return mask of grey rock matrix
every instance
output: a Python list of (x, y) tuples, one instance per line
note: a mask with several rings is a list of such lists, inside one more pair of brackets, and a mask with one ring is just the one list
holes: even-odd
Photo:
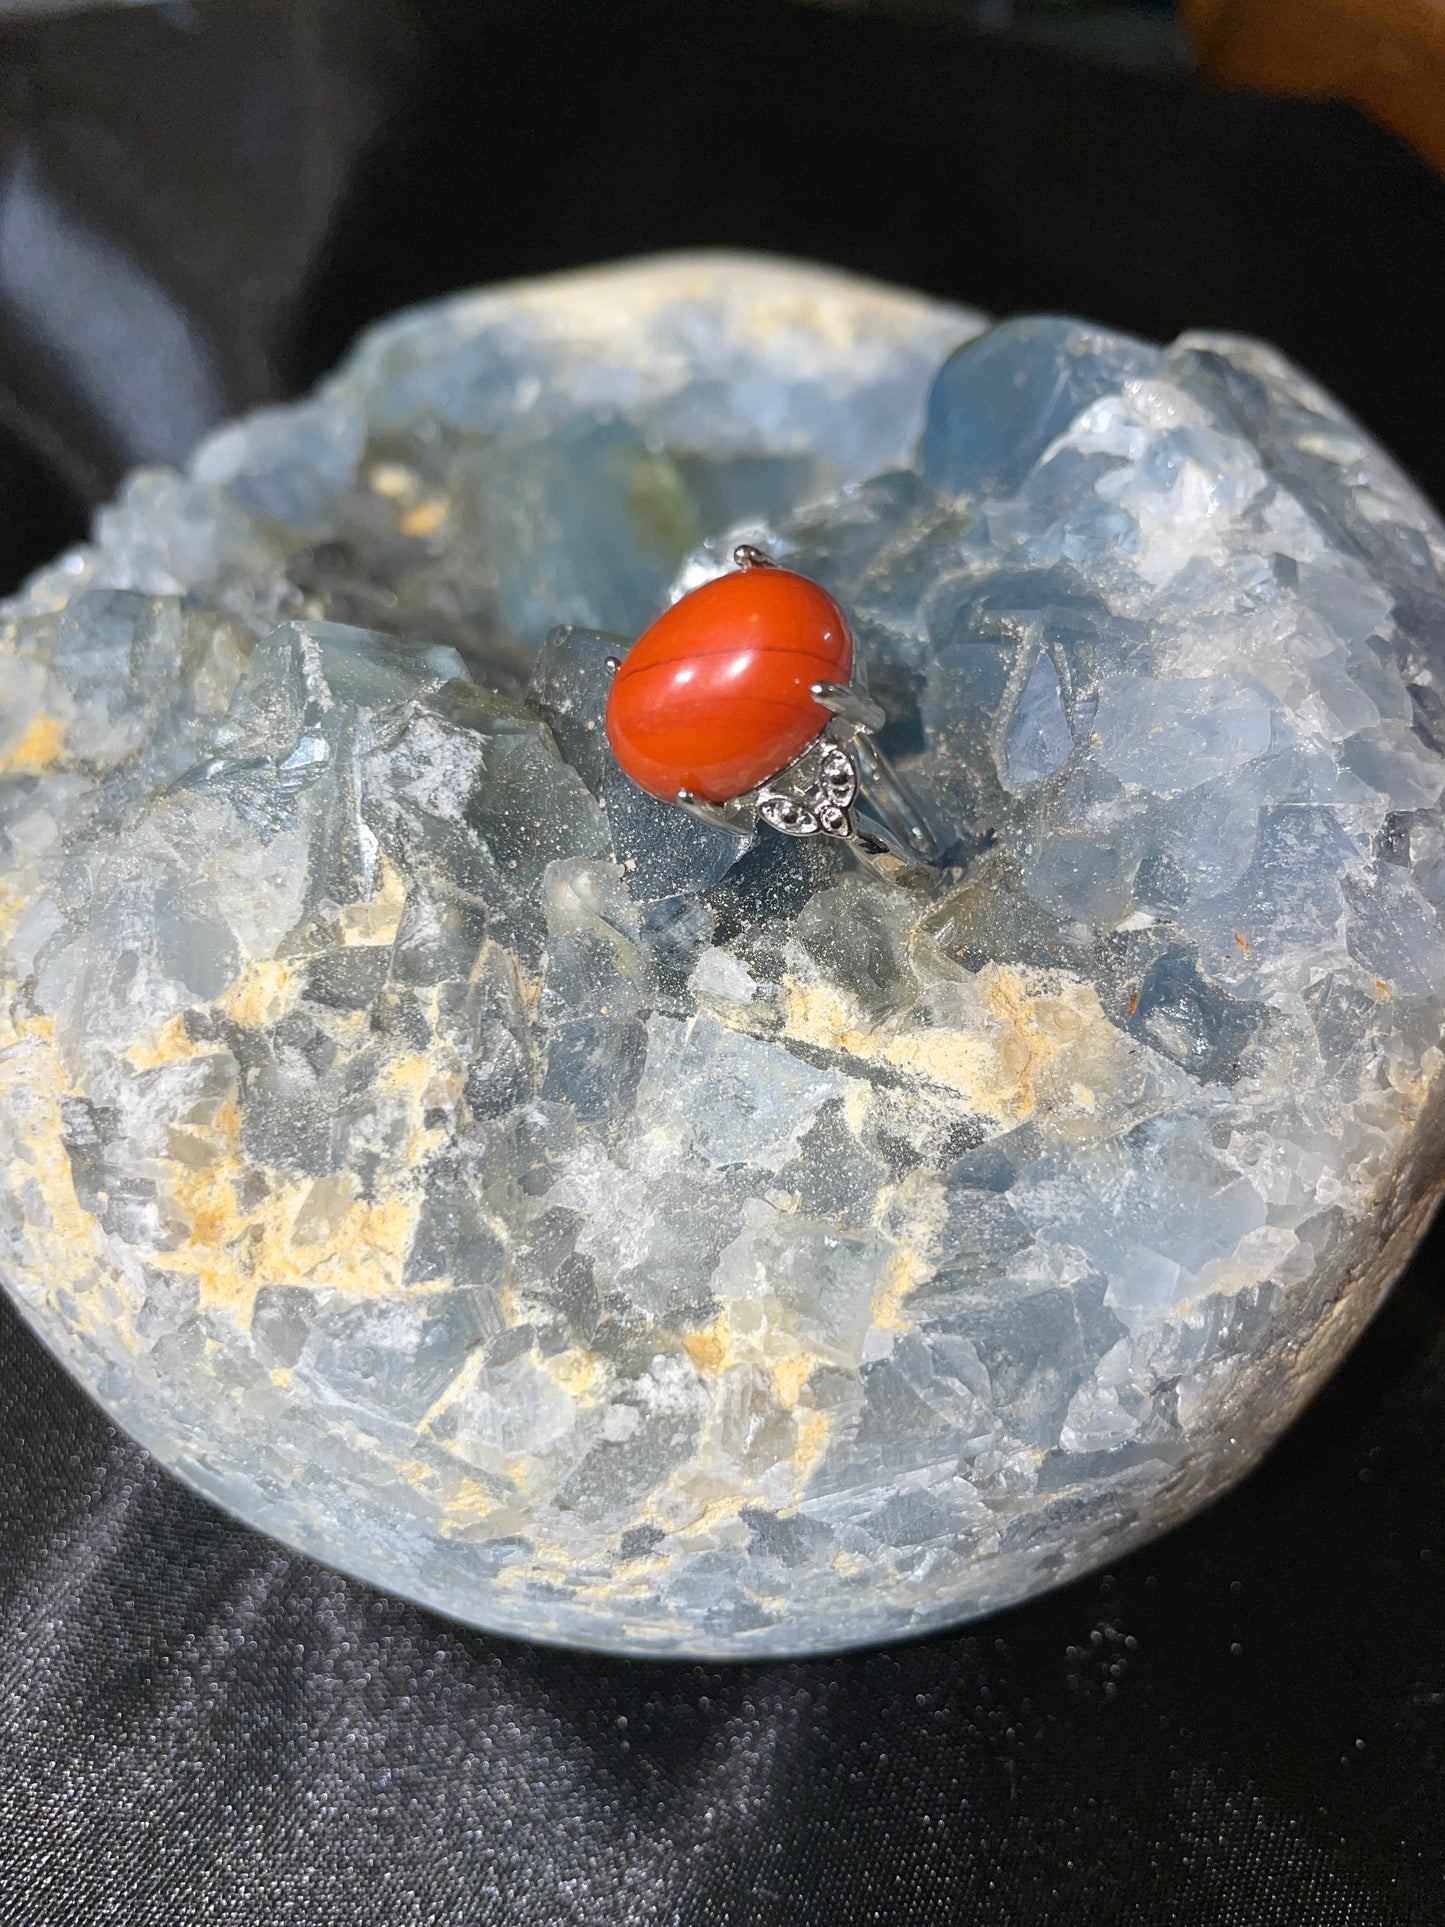
[[(1342, 1354), (1417, 1236), (1438, 1184), (1445, 901), (1445, 533), (1397, 471), (1325, 394), (1258, 343), (1190, 335), (1166, 350), (1069, 321), (980, 318), (815, 269), (696, 256), (585, 274), (452, 301), (387, 323), (314, 399), (227, 428), (181, 474), (139, 473), (95, 533), (0, 611), (2, 1275), (34, 1328), (122, 1425), (219, 1503), (296, 1546), (474, 1624), (630, 1652), (758, 1655), (835, 1647), (957, 1622), (1086, 1572), (1176, 1521), (1247, 1468)], [(935, 878), (901, 889), (857, 869), (840, 845), (711, 832), (629, 787), (604, 748), (605, 657), (683, 589), (720, 570), (743, 538), (823, 582), (851, 611), (891, 753), (925, 802), (948, 859)]]

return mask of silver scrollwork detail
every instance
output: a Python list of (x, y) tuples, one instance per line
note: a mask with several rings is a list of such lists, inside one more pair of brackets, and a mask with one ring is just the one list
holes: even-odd
[(854, 761), (844, 747), (824, 739), (785, 771), (781, 783), (778, 778), (761, 790), (756, 803), (758, 815), (780, 832), (797, 838), (822, 834), (848, 839), (856, 833), (851, 810), (858, 793), (859, 777)]
[[(887, 720), (884, 710), (861, 687), (820, 681), (810, 691), (829, 719), (818, 736), (785, 768), (757, 788), (721, 803), (712, 803), (684, 789), (675, 800), (702, 821), (745, 837), (759, 821), (792, 838), (832, 837), (845, 842), (855, 854), (891, 878), (935, 866), (937, 851), (932, 832), (915, 797), (872, 740)], [(745, 560), (738, 554), (739, 567), (767, 565), (762, 555)]]

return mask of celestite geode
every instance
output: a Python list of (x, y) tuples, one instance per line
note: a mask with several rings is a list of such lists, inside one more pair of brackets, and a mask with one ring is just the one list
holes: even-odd
[[(314, 399), (225, 429), (182, 475), (138, 474), (87, 546), (40, 575), (0, 615), (3, 1278), (37, 1332), (125, 1428), (223, 1506), (327, 1560), (484, 1627), (640, 1653), (767, 1654), (841, 1646), (961, 1620), (1080, 1574), (1178, 1520), (1250, 1465), (1343, 1353), (1417, 1235), (1439, 1183), (1445, 890), (1445, 531), (1388, 461), (1332, 402), (1266, 347), (1193, 335), (1166, 349), (1062, 320), (1018, 320), (981, 337), (978, 317), (811, 268), (698, 256), (582, 274), (447, 302), (382, 326)], [(713, 832), (633, 791), (609, 764), (599, 726), (608, 654), (745, 535), (822, 582), (851, 609), (893, 755), (931, 810), (949, 865), (925, 888), (898, 889), (853, 868), (841, 847)]]

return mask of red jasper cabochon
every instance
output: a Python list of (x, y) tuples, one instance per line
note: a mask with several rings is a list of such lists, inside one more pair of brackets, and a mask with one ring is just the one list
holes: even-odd
[(623, 660), (612, 681), (606, 713), (607, 736), (620, 767), (641, 789), (670, 801), (684, 789), (709, 802), (723, 802), (749, 791), (784, 768), (817, 736), (830, 718), (809, 692), (817, 681), (848, 682), (854, 649), (846, 618), (833, 598), (808, 578), (776, 567), (753, 567), (715, 579), (684, 596), (646, 630)]

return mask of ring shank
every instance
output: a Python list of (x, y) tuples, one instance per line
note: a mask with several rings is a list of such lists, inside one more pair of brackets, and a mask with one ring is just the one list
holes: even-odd
[(937, 842), (914, 792), (868, 735), (860, 732), (851, 744), (858, 766), (860, 786), (858, 802), (859, 814), (871, 819), (884, 833), (884, 843), (896, 846), (894, 854), (912, 864), (934, 865), (938, 858)]

